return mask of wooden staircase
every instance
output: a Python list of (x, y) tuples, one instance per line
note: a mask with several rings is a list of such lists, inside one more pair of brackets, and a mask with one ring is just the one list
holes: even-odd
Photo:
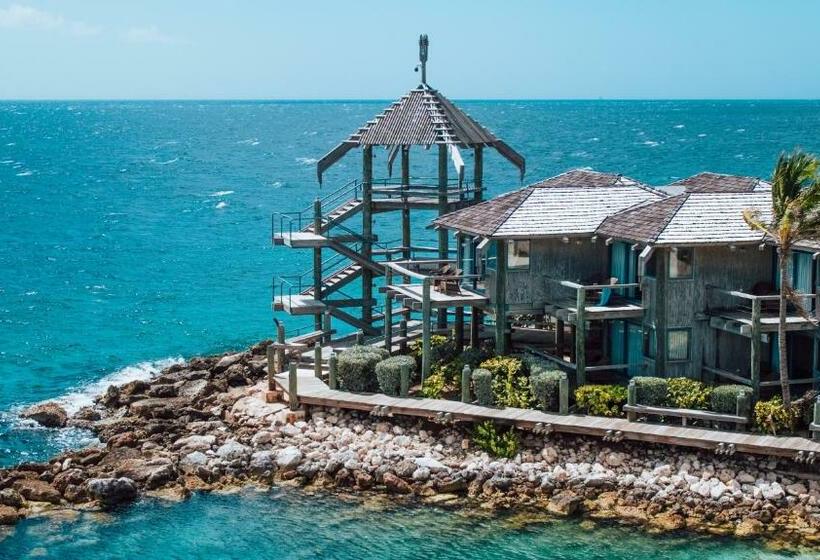
[(356, 214), (363, 208), (363, 201), (355, 199), (350, 199), (341, 204), (322, 217), (322, 224), (319, 232), (316, 232), (313, 222), (301, 229), (306, 233), (314, 233), (323, 234), (334, 225), (344, 221)]
[[(362, 265), (356, 263), (352, 263), (335, 271), (326, 277), (322, 279), (321, 291), (319, 298), (323, 298), (335, 292), (360, 276), (363, 269)], [(311, 286), (300, 293), (304, 295), (314, 296), (315, 288)]]

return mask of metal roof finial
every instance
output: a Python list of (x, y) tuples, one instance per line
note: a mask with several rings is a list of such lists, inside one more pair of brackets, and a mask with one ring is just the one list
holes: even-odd
[(421, 64), (421, 81), (423, 85), (427, 85), (426, 74), (426, 65), (428, 57), (428, 50), (429, 42), (427, 34), (422, 34), (419, 38), (419, 57)]

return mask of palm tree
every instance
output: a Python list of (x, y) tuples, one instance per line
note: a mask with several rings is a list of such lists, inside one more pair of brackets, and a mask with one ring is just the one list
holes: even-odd
[(775, 243), (778, 251), (779, 288), (779, 315), (778, 336), (779, 370), (784, 406), (791, 406), (791, 399), (787, 361), (786, 328), (787, 305), (790, 301), (803, 316), (808, 318), (808, 313), (804, 310), (800, 299), (791, 287), (791, 280), (788, 269), (795, 243), (820, 236), (820, 179), (818, 172), (820, 161), (813, 155), (795, 149), (792, 153), (780, 155), (774, 170), (772, 180), (772, 215), (770, 221), (763, 220), (760, 210), (744, 210), (744, 219), (751, 228), (760, 231)]

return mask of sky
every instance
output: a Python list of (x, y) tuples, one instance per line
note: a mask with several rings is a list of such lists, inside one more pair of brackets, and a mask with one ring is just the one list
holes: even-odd
[(450, 97), (460, 99), (555, 99), (820, 98), (820, 0), (495, 0), (291, 0), (285, 1), (143, 0), (136, 2), (101, 0), (0, 0), (0, 99), (391, 99), (417, 84), (418, 34), (430, 35), (428, 82)]

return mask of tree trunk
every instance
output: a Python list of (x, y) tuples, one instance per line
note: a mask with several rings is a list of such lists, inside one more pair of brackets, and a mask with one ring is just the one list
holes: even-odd
[(787, 294), (789, 290), (790, 282), (788, 270), (790, 251), (781, 249), (778, 254), (779, 276), (780, 280), (779, 303), (778, 342), (779, 366), (779, 376), (782, 390), (783, 402), (785, 407), (790, 406), (791, 402), (788, 367), (787, 343), (786, 334), (786, 322), (788, 301)]

